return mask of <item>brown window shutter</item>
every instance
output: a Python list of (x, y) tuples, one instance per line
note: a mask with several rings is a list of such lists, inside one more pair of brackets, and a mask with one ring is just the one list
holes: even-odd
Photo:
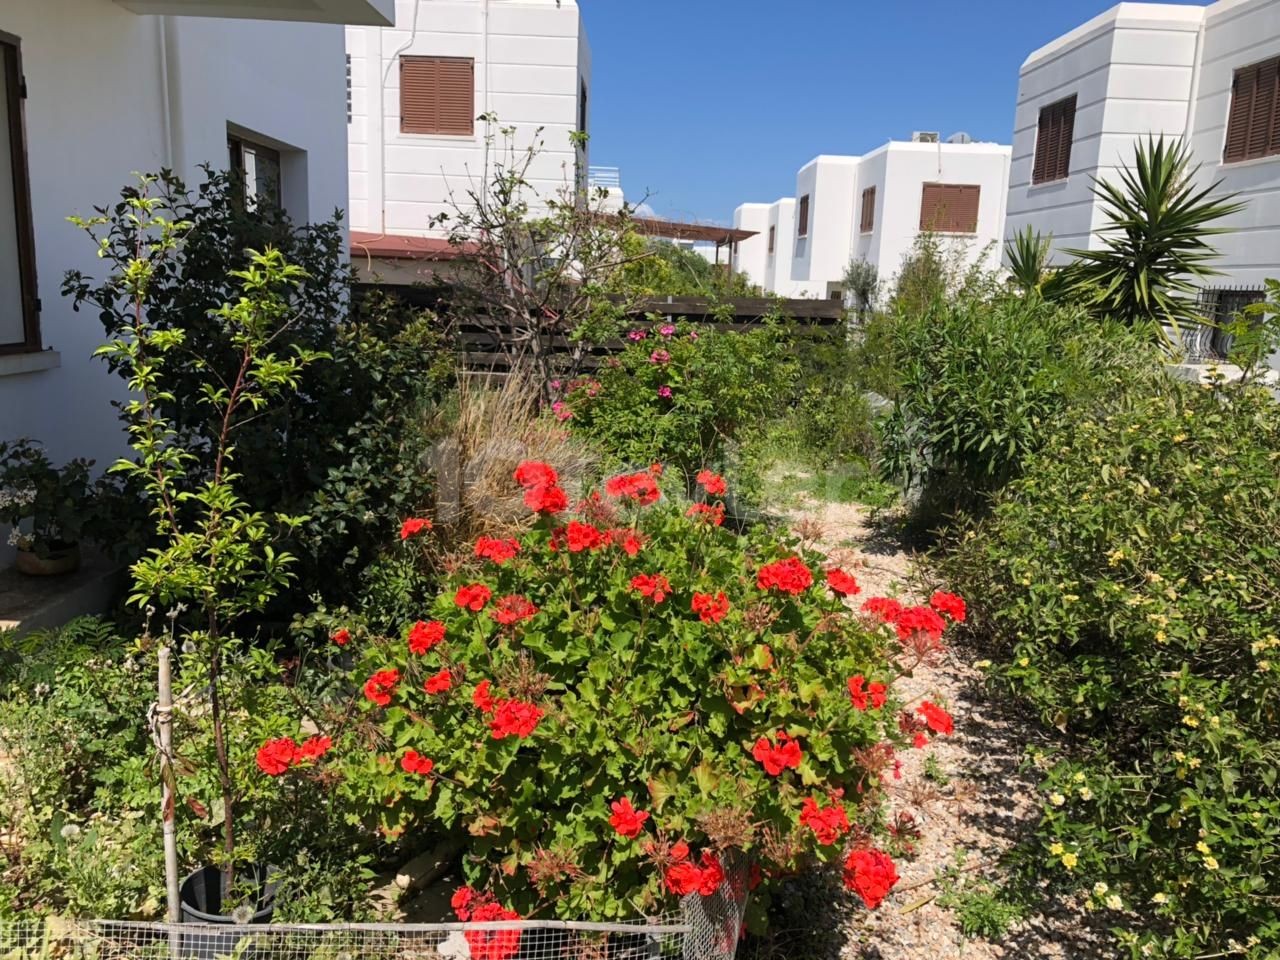
[(874, 227), (874, 217), (876, 194), (876, 189), (873, 185), (862, 192), (862, 202), (860, 224), (860, 231), (864, 233), (872, 231)]
[(768, 241), (767, 252), (772, 255), (775, 251), (776, 231), (776, 226), (770, 225), (768, 232)]
[(400, 60), (401, 68), (401, 132), (415, 134), (468, 135), (474, 134), (474, 61), (469, 58), (402, 56)]
[(810, 195), (806, 195), (800, 198), (797, 220), (798, 225), (797, 234), (800, 238), (808, 235), (809, 220), (810, 200)]
[(1223, 160), (1229, 163), (1280, 155), (1280, 56), (1235, 71), (1228, 115)]
[(35, 257), (35, 245), (27, 152), (24, 102), (27, 95), (22, 63), (20, 38), (0, 30), (0, 75), (4, 82), (0, 86), (0, 95), (6, 98), (8, 128), (0, 127), (0, 149), (9, 152), (11, 180), (0, 184), (0, 189), (12, 190), (14, 220), (0, 225), (0, 229), (12, 229), (16, 250), (16, 274), (21, 314), (21, 334), (0, 345), (0, 354), (35, 352), (41, 350), (40, 309)]
[(1272, 128), (1276, 114), (1277, 100), (1277, 79), (1280, 74), (1280, 58), (1260, 64), (1255, 68), (1257, 76), (1254, 98), (1250, 118), (1248, 142), (1246, 154), (1248, 158), (1260, 158), (1268, 155), (1271, 142)]
[(1253, 104), (1257, 78), (1255, 70), (1248, 69), (1235, 71), (1224, 153), (1224, 162), (1238, 162), (1246, 158), (1247, 152), (1249, 119)]
[(980, 185), (968, 185), (927, 183), (923, 185), (920, 220), (920, 230), (931, 232), (976, 233), (977, 227), (980, 193)]
[(1040, 111), (1031, 183), (1038, 184), (1067, 178), (1069, 174), (1071, 149), (1074, 131), (1074, 119), (1078, 97), (1073, 95), (1043, 107)]

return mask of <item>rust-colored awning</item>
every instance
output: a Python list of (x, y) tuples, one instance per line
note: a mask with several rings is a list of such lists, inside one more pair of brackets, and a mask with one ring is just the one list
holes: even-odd
[(378, 234), (361, 231), (350, 231), (350, 249), (353, 257), (371, 257), (393, 259), (445, 261), (454, 259), (466, 253), (474, 252), (474, 248), (469, 245), (458, 247), (445, 238), (387, 234)]
[(713, 242), (719, 245), (740, 242), (757, 235), (757, 231), (751, 231), (710, 224), (689, 223), (651, 218), (633, 217), (630, 221), (640, 233), (650, 236), (676, 239)]

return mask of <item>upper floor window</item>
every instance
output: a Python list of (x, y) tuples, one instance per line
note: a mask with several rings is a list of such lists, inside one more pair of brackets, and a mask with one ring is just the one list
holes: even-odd
[(1224, 156), (1224, 162), (1230, 163), (1276, 155), (1280, 155), (1280, 57), (1276, 57), (1235, 71), (1228, 117)]
[(474, 77), (474, 62), (473, 58), (418, 56), (400, 56), (400, 73), (401, 133), (470, 136), (474, 134), (475, 102)]
[(876, 187), (872, 186), (862, 191), (861, 204), (860, 232), (865, 233), (872, 231), (874, 227), (874, 217), (876, 194)]
[(980, 198), (980, 185), (925, 183), (922, 190), (920, 225), (921, 231), (960, 233), (976, 233)]
[(776, 237), (776, 226), (772, 225), (768, 228), (767, 241), (767, 252), (771, 255), (775, 253)]
[(281, 156), (278, 150), (235, 135), (228, 135), (230, 167), (237, 181), (237, 187), (241, 192), (245, 209), (278, 208), (282, 206)]
[(1032, 183), (1037, 184), (1065, 179), (1069, 174), (1077, 96), (1074, 94), (1042, 108), (1040, 112), (1032, 176)]
[(0, 353), (33, 352), (41, 349), (30, 190), (25, 142), (23, 107), (25, 92), (18, 38), (0, 32)]
[(810, 200), (810, 195), (805, 195), (800, 198), (798, 207), (797, 220), (797, 236), (802, 238), (808, 236), (809, 222)]

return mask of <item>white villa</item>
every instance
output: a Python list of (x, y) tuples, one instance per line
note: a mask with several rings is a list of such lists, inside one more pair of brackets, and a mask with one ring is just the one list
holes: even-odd
[(1113, 179), (1121, 163), (1132, 158), (1135, 139), (1151, 134), (1184, 138), (1190, 144), (1204, 185), (1223, 180), (1223, 192), (1235, 192), (1247, 207), (1222, 224), (1233, 231), (1214, 238), (1224, 274), (1205, 295), (1205, 310), (1227, 316), (1258, 296), (1263, 279), (1280, 277), (1280, 0), (1220, 0), (1205, 6), (1124, 2), (1030, 54), (1020, 71), (1006, 234), (1011, 236), (1028, 226), (1052, 238), (1055, 260), (1062, 263), (1064, 248), (1097, 248), (1103, 219), (1101, 205), (1091, 193), (1092, 178)]
[(104, 467), (125, 451), (125, 436), (110, 402), (123, 396), (122, 382), (90, 355), (103, 339), (103, 329), (93, 313), (74, 313), (60, 291), (64, 272), (75, 267), (97, 276), (102, 269), (91, 241), (65, 220), (69, 214), (93, 215), (94, 207), (113, 204), (134, 173), (169, 167), (197, 183), (199, 164), (240, 165), (254, 182), (274, 191), (295, 220), (322, 219), (347, 206), (343, 53), (344, 23), (388, 24), (394, 15), (393, 0), (86, 0), (5, 0), (0, 5), (0, 369), (0, 438), (30, 436), (43, 441), (54, 463), (85, 455)]
[[(486, 165), (501, 157), (486, 149), (486, 133), (501, 127), (515, 128), (514, 147), (520, 151), (531, 145), (539, 128), (545, 146), (530, 173), (530, 186), (544, 197), (587, 180), (588, 151), (570, 142), (574, 131), (590, 132), (591, 52), (576, 0), (397, 0), (396, 27), (373, 25), (348, 27), (346, 41), (350, 75), (348, 142), (350, 169), (350, 210), (354, 260), (381, 258), (375, 270), (387, 280), (400, 268), (413, 280), (419, 269), (408, 262), (450, 256), (443, 227), (431, 228), (432, 218), (449, 211), (451, 194), (459, 202), (484, 179)], [(492, 126), (478, 119), (485, 114), (497, 118)]]
[(758, 235), (740, 244), (736, 267), (767, 291), (790, 297), (842, 297), (844, 272), (852, 261), (863, 260), (875, 266), (881, 281), (892, 281), (922, 230), (945, 235), (967, 262), (999, 265), (1008, 190), (1011, 147), (970, 141), (963, 133), (944, 142), (934, 134), (917, 134), (912, 141), (892, 141), (863, 156), (819, 156), (798, 171), (795, 196), (767, 204), (744, 204), (735, 211), (734, 227), (757, 231)]

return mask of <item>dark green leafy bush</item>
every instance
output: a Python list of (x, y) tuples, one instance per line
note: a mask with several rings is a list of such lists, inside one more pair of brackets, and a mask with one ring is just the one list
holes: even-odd
[(1193, 957), (1225, 951), (1245, 957), (1272, 957), (1280, 946), (1280, 784), (1280, 405), (1261, 388), (1180, 385), (1105, 412), (1078, 411), (1047, 431), (1041, 449), (1023, 459), (1024, 473), (1001, 493), (990, 516), (961, 532), (942, 572), (970, 601), (970, 628), (995, 647), (997, 682), (1066, 734), (1061, 753), (1036, 757), (1045, 774), (1046, 799), (1035, 860), (1058, 877), (1092, 889), (1096, 906), (1134, 912), (1114, 917), (1134, 957)]

